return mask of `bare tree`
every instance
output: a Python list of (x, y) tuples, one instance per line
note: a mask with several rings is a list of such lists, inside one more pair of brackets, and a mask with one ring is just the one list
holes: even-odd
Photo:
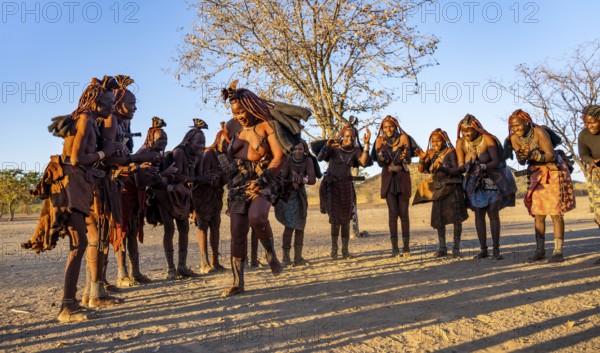
[(560, 61), (564, 67), (556, 68), (547, 63), (542, 64), (532, 67), (522, 64), (517, 67), (519, 78), (517, 85), (513, 85), (511, 89), (504, 87), (535, 110), (531, 112), (533, 117), (542, 117), (543, 123), (560, 135), (567, 150), (567, 154), (572, 154), (575, 161), (582, 171), (586, 169), (578, 155), (577, 146), (578, 135), (583, 128), (581, 113), (584, 107), (591, 104), (597, 104), (600, 91), (600, 40), (580, 44), (570, 56)]
[(194, 5), (198, 13), (197, 22), (186, 36), (179, 54), (177, 76), (179, 80), (188, 79), (191, 86), (200, 86), (214, 79), (215, 75), (225, 72), (243, 78), (265, 96), (281, 99), (310, 107), (323, 138), (332, 136), (346, 120), (345, 114), (379, 111), (390, 104), (397, 89), (395, 81), (388, 79), (409, 78), (415, 80), (421, 69), (434, 63), (432, 57), (438, 42), (437, 38), (419, 33), (410, 23), (410, 13), (415, 13), (414, 9), (433, 0), (200, 0)]

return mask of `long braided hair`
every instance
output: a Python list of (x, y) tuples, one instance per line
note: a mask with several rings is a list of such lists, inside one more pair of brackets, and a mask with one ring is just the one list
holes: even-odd
[[(446, 153), (442, 154), (435, 151), (434, 150), (433, 155), (429, 161), (430, 164), (428, 168), (429, 170), (436, 169), (442, 166), (443, 160), (443, 156), (450, 152), (454, 151), (455, 149), (446, 131), (445, 131), (440, 128), (437, 128), (433, 131), (432, 131), (429, 137), (427, 148), (428, 151), (433, 150), (432, 138), (437, 135), (437, 136), (441, 137), (445, 144), (447, 149)], [(421, 159), (420, 163), (423, 163), (425, 160)]]
[(445, 131), (440, 128), (436, 128), (430, 135), (428, 142), (428, 150), (433, 149), (432, 142), (432, 137), (435, 135), (439, 135), (444, 141), (448, 149), (454, 150), (455, 149), (451, 141), (450, 140), (448, 135), (446, 131)]
[(359, 137), (358, 131), (354, 125), (348, 125), (344, 126), (338, 133), (335, 138), (335, 140), (339, 143), (340, 147), (345, 133), (347, 131), (351, 131), (354, 137), (354, 145), (353, 147), (363, 148), (361, 143)]
[(538, 127), (538, 125), (534, 123), (530, 115), (526, 112), (521, 109), (516, 109), (509, 117), (509, 121), (508, 134), (509, 136), (513, 134), (510, 127), (510, 119), (514, 119), (512, 118), (518, 119), (522, 121), (531, 128)]
[(397, 119), (391, 115), (387, 115), (381, 122), (376, 137), (379, 137), (384, 135), (383, 130), (383, 126), (385, 122), (391, 122), (396, 128), (398, 135), (398, 136), (406, 132), (401, 128), (401, 127)]
[(495, 136), (490, 133), (484, 129), (480, 121), (474, 116), (470, 114), (466, 114), (464, 118), (459, 122), (457, 129), (457, 139), (462, 138), (462, 128), (471, 127), (478, 132), (482, 134), (490, 136), (496, 139)]
[(487, 131), (483, 127), (479, 120), (474, 116), (470, 114), (466, 114), (466, 116), (459, 122), (457, 130), (457, 139), (463, 138), (461, 128), (466, 127), (471, 127), (475, 130), (483, 135), (491, 136), (495, 142), (496, 146), (498, 150), (498, 154), (501, 162), (504, 163), (507, 158), (505, 153), (505, 149), (503, 145), (498, 138)]
[[(518, 119), (522, 121), (531, 128), (539, 127), (544, 129), (548, 135), (550, 139), (554, 148), (562, 143), (562, 139), (555, 131), (544, 125), (539, 125), (534, 123), (530, 115), (526, 112), (520, 109), (517, 109), (510, 115), (509, 120), (513, 118)], [(510, 128), (510, 122), (509, 124), (509, 138), (511, 134), (512, 136), (512, 132)], [(596, 106), (599, 108), (597, 113), (600, 118), (600, 106)]]
[(224, 101), (235, 102), (239, 102), (245, 110), (255, 117), (261, 120), (266, 121), (273, 120), (270, 111), (274, 106), (274, 103), (259, 97), (251, 91), (243, 88), (237, 89), (238, 80), (234, 80), (227, 89), (222, 89), (222, 97)]
[(79, 100), (77, 109), (71, 114), (74, 118), (75, 117), (85, 112), (97, 112), (100, 104), (100, 99), (104, 93), (112, 89), (116, 83), (113, 77), (105, 75), (102, 80), (96, 78), (92, 78), (90, 84), (86, 87), (81, 96)]
[(362, 149), (363, 147), (360, 141), (358, 129), (356, 127), (359, 121), (355, 116), (350, 116), (345, 126), (339, 130), (337, 134), (335, 135), (334, 140), (341, 146), (342, 141), (344, 135), (347, 130), (351, 131), (354, 137), (354, 147), (358, 147)]
[(132, 95), (135, 99), (135, 96), (127, 87), (135, 82), (132, 78), (126, 75), (115, 75), (114, 78), (118, 86), (114, 89), (115, 99), (115, 111), (119, 114), (123, 116), (126, 114), (123, 110), (124, 108), (122, 103), (126, 95)]

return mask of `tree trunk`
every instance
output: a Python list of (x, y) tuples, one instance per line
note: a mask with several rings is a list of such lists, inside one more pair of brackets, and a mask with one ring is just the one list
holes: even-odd
[(5, 204), (3, 203), (1, 203), (0, 206), (0, 219), (2, 218), (4, 211)]
[(9, 205), (9, 210), (10, 216), (9, 221), (13, 221), (14, 219), (14, 208), (16, 203), (15, 201), (11, 201)]

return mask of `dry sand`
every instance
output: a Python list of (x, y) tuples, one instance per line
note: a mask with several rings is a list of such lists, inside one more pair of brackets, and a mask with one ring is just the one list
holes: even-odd
[[(0, 306), (0, 352), (76, 352), (80, 351), (147, 352), (193, 352), (272, 351), (295, 352), (333, 351), (348, 352), (467, 352), (476, 351), (551, 352), (600, 352), (600, 267), (592, 264), (600, 255), (600, 232), (588, 213), (587, 198), (578, 198), (578, 208), (566, 216), (566, 262), (559, 264), (540, 263), (528, 264), (526, 259), (534, 250), (533, 223), (522, 204), (501, 212), (504, 261), (469, 259), (479, 250), (472, 215), (464, 225), (462, 249), (465, 259), (435, 259), (430, 256), (437, 249), (437, 236), (429, 226), (430, 205), (411, 207), (412, 256), (408, 261), (391, 259), (385, 206), (360, 206), (361, 229), (370, 232), (367, 238), (351, 239), (350, 247), (355, 259), (334, 261), (328, 258), (330, 241), (328, 219), (311, 206), (305, 240), (305, 258), (311, 262), (310, 266), (289, 268), (279, 277), (273, 277), (267, 268), (246, 271), (246, 294), (222, 300), (218, 294), (231, 283), (230, 271), (173, 282), (163, 280), (165, 267), (160, 228), (147, 228), (147, 242), (141, 246), (142, 270), (155, 281), (151, 284), (122, 290), (125, 303), (112, 308), (97, 310), (94, 321), (76, 324), (60, 324), (55, 320), (60, 304), (64, 266), (67, 253), (66, 241), (62, 240), (56, 249), (39, 255), (20, 249), (19, 244), (27, 239), (35, 227), (35, 217), (20, 217), (14, 222), (1, 221), (0, 289), (3, 297)], [(229, 220), (223, 216), (222, 260), (228, 268)], [(188, 263), (197, 269), (199, 262), (196, 234), (191, 237)], [(279, 255), (282, 227), (271, 217)], [(117, 277), (112, 250), (109, 271), (112, 282)], [(552, 244), (551, 224), (548, 220), (547, 250)], [(82, 270), (79, 295), (84, 281)]]

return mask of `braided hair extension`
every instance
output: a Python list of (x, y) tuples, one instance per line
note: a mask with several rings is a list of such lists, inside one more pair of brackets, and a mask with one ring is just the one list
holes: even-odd
[(496, 140), (496, 137), (483, 128), (483, 127), (479, 120), (474, 116), (470, 114), (466, 114), (464, 118), (459, 122), (457, 129), (457, 139), (462, 138), (462, 128), (471, 127), (475, 130), (481, 134), (487, 135), (492, 137)]
[(503, 145), (498, 138), (487, 131), (483, 127), (479, 120), (475, 116), (468, 114), (459, 122), (457, 130), (457, 139), (463, 138), (461, 128), (465, 127), (471, 127), (475, 130), (481, 134), (489, 136), (493, 139), (498, 150), (499, 157), (501, 162), (504, 163), (507, 158), (505, 154), (505, 149)]
[(446, 131), (445, 131), (440, 128), (436, 128), (430, 135), (428, 142), (428, 149), (432, 149), (432, 138), (435, 134), (436, 135), (440, 136), (444, 141), (447, 147), (453, 150), (455, 149), (451, 141), (450, 140), (448, 135)]
[(234, 80), (227, 89), (222, 89), (222, 97), (225, 103), (228, 99), (230, 103), (239, 102), (245, 110), (255, 117), (264, 121), (268, 121), (272, 119), (270, 111), (274, 106), (273, 102), (263, 99), (259, 97), (251, 91), (243, 88), (237, 89), (238, 80)]
[(405, 132), (401, 127), (399, 124), (398, 120), (390, 115), (387, 115), (381, 122), (380, 126), (379, 127), (378, 132), (376, 136), (377, 137), (383, 136), (383, 124), (386, 122), (391, 122), (396, 128), (399, 135), (404, 134)]
[[(509, 117), (509, 121), (514, 118), (522, 121), (531, 128), (538, 127), (538, 125), (534, 123), (530, 115), (526, 112), (521, 109), (516, 109)], [(509, 136), (513, 133), (510, 128), (510, 124), (509, 122), (508, 132)]]
[(347, 130), (351, 131), (354, 137), (354, 147), (358, 147), (361, 149), (363, 148), (361, 143), (360, 142), (358, 131), (353, 125), (349, 124), (340, 129), (340, 130), (336, 136), (335, 139), (340, 145), (341, 147), (341, 143), (343, 139), (344, 134)]
[(355, 116), (350, 116), (347, 123), (344, 127), (340, 129), (334, 138), (334, 140), (340, 144), (340, 146), (343, 139), (344, 134), (348, 129), (353, 133), (354, 139), (354, 147), (358, 147), (362, 149), (363, 147), (360, 141), (358, 129), (356, 127), (359, 121)]
[(98, 110), (98, 108), (101, 96), (113, 87), (115, 83), (114, 78), (110, 76), (105, 75), (101, 81), (97, 78), (92, 78), (90, 84), (86, 87), (81, 96), (79, 100), (77, 109), (71, 114), (74, 118), (75, 117), (85, 112), (94, 112)]
[(116, 82), (117, 86), (114, 90), (115, 98), (115, 102), (114, 106), (117, 113), (123, 116), (126, 114), (123, 110), (122, 102), (127, 94), (132, 95), (135, 100), (135, 95), (131, 91), (126, 88), (135, 82), (133, 79), (126, 75), (115, 75), (114, 78)]

